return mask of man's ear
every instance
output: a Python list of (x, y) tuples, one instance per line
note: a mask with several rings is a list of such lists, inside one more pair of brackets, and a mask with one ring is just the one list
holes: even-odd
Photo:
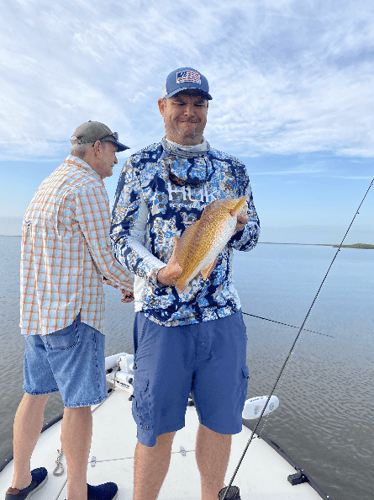
[(95, 156), (99, 156), (98, 155), (101, 151), (102, 146), (100, 141), (96, 140), (98, 141), (95, 141), (93, 148)]
[(166, 102), (165, 104), (165, 100), (164, 98), (160, 98), (159, 100), (158, 98), (158, 104), (160, 113), (164, 118), (164, 113)]

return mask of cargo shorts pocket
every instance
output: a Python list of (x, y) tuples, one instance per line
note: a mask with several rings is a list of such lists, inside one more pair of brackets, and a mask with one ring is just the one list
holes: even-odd
[(243, 365), (241, 368), (241, 381), (240, 396), (241, 394), (240, 401), (240, 406), (241, 412), (243, 410), (247, 395), (248, 382), (249, 376), (249, 369), (247, 365)]
[(149, 430), (153, 429), (153, 425), (151, 407), (151, 398), (149, 386), (149, 380), (140, 378), (135, 375), (134, 380), (134, 390), (132, 407), (132, 411), (135, 422), (139, 426), (144, 430)]

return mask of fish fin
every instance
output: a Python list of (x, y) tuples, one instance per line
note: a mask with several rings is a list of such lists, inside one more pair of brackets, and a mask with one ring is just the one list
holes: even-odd
[(243, 208), (246, 202), (247, 196), (243, 196), (245, 197), (242, 197), (230, 211), (231, 215), (233, 216), (239, 213)]
[(210, 276), (210, 275), (214, 269), (218, 260), (218, 258), (216, 258), (208, 267), (201, 271), (201, 275), (204, 281), (205, 280)]
[(199, 226), (199, 220), (192, 225), (186, 228), (182, 235), (180, 239), (176, 241), (177, 248), (176, 249), (176, 257), (179, 264), (183, 269), (184, 264), (190, 248), (191, 243), (197, 230)]

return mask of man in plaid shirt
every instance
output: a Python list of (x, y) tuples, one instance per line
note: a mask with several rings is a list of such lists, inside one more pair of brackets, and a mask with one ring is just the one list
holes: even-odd
[(133, 301), (133, 282), (131, 273), (118, 263), (112, 253), (112, 246), (109, 238), (110, 224), (109, 202), (103, 179), (112, 175), (114, 165), (118, 163), (115, 153), (129, 149), (118, 141), (118, 136), (102, 123), (90, 121), (78, 127), (71, 139), (72, 145), (71, 155), (40, 185), (27, 210), (23, 223), (21, 269), (21, 329), (25, 337), (24, 380), (24, 395), (16, 414), (14, 426), (14, 475), (12, 485), (6, 493), (6, 500), (25, 500), (47, 481), (47, 470), (41, 467), (30, 472), (30, 458), (42, 428), (45, 404), (52, 392), (60, 391), (65, 406), (61, 434), (61, 441), (68, 468), (68, 500), (113, 500), (118, 494), (117, 484), (112, 483), (96, 486), (86, 485), (86, 473), (92, 433), (91, 406), (104, 400), (107, 394), (105, 372), (104, 299), (103, 282), (121, 288), (124, 302)]

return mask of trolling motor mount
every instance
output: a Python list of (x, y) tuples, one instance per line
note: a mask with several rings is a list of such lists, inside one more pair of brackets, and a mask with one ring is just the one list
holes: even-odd
[(225, 500), (241, 500), (239, 487), (234, 486), (230, 486), (226, 496), (225, 495), (227, 488), (227, 487), (222, 488), (219, 492), (218, 497), (219, 500), (221, 500), (225, 497)]

